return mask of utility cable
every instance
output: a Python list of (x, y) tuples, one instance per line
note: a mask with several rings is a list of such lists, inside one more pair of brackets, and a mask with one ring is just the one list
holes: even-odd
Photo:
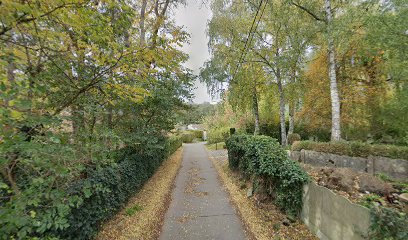
[[(262, 17), (267, 4), (268, 0), (265, 1), (265, 5), (263, 7), (261, 11), (260, 17), (259, 17), (258, 21), (256, 21), (260, 8), (261, 9), (263, 1), (265, 0), (261, 0), (261, 1), (257, 9), (256, 13), (252, 22), (252, 24), (248, 34), (248, 37), (245, 42), (244, 47), (242, 50), (241, 55), (239, 59), (239, 61), (233, 75), (232, 80), (233, 82), (235, 78), (235, 77), (242, 62), (244, 60), (247, 53), (247, 46), (248, 48), (251, 43), (253, 38), (253, 36), (254, 31), (256, 31), (260, 21)], [(257, 22), (256, 25), (255, 24), (255, 22)], [(254, 27), (254, 25), (255, 26), (255, 30)]]

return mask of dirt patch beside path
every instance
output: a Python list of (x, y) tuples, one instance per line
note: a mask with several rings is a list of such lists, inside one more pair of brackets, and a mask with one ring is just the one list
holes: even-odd
[(122, 239), (142, 239), (144, 240), (157, 239), (159, 236), (165, 213), (169, 205), (174, 181), (182, 162), (182, 155), (183, 151), (180, 147), (170, 158), (165, 161), (162, 165), (143, 187), (142, 190), (129, 200), (127, 206), (122, 209), (114, 218), (103, 225), (102, 229), (96, 238), (101, 240)]

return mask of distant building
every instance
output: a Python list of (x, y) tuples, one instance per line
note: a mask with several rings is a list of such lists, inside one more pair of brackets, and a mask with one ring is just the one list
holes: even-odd
[(187, 130), (205, 130), (204, 125), (202, 124), (190, 124), (187, 126)]

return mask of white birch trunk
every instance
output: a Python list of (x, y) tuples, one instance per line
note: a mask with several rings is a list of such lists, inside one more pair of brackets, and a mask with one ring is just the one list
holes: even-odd
[(330, 0), (325, 0), (325, 7), (327, 24), (328, 40), (328, 52), (329, 68), (330, 90), (331, 101), (332, 113), (332, 118), (331, 141), (337, 141), (341, 139), (340, 115), (340, 103), (338, 90), (337, 86), (336, 65), (335, 50), (332, 33), (332, 19), (331, 4)]
[(280, 101), (279, 108), (280, 124), (281, 130), (281, 144), (282, 146), (286, 146), (287, 144), (286, 129), (285, 114), (285, 100), (282, 82), (281, 75), (279, 67), (276, 71), (277, 85), (278, 85), (279, 97)]
[(288, 135), (293, 134), (294, 130), (294, 125), (295, 117), (294, 119), (295, 111), (295, 101), (293, 100), (291, 100), (289, 106), (289, 124)]

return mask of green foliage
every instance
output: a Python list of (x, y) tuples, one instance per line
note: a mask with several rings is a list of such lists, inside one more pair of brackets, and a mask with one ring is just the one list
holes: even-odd
[[(211, 50), (211, 57), (200, 71), (200, 80), (205, 83), (213, 95), (225, 97), (233, 107), (235, 113), (243, 113), (251, 118), (253, 113), (251, 96), (255, 86), (259, 101), (260, 131), (262, 135), (268, 135), (280, 140), (278, 121), (288, 120), (284, 114), (288, 110), (295, 119), (295, 130), (302, 138), (317, 141), (330, 141), (332, 117), (330, 92), (338, 91), (341, 104), (341, 117), (334, 121), (341, 121), (341, 138), (350, 141), (372, 141), (376, 143), (407, 145), (408, 111), (408, 85), (406, 29), (408, 22), (406, 1), (400, 0), (382, 1), (378, 0), (358, 1), (330, 1), (333, 19), (327, 21), (323, 1), (275, 1), (272, 7), (266, 7), (262, 18), (257, 19), (260, 23), (255, 29), (251, 29), (251, 20), (256, 14), (256, 6), (251, 2), (239, 0), (227, 4), (222, 0), (213, 0), (211, 6), (213, 14), (208, 26), (209, 46)], [(337, 89), (330, 90), (327, 51), (332, 44), (336, 53), (334, 60), (337, 67), (336, 75)], [(249, 29), (256, 31), (251, 42), (235, 41), (247, 35)], [(280, 92), (283, 104), (290, 107), (279, 114)], [(245, 59), (239, 62), (241, 52), (235, 49), (245, 49)], [(253, 123), (247, 126), (247, 133), (254, 133)], [(279, 81), (283, 81), (282, 92), (277, 85)], [(226, 89), (228, 85), (228, 94), (222, 96)], [(257, 69), (254, 74), (250, 69)], [(333, 42), (328, 44), (331, 37)], [(263, 129), (263, 124), (268, 125)]]
[(141, 211), (143, 208), (138, 204), (136, 204), (131, 207), (126, 209), (125, 211), (126, 215), (131, 216), (135, 214), (137, 212)]
[(303, 149), (336, 154), (341, 155), (345, 155), (357, 157), (368, 157), (369, 155), (387, 157), (397, 159), (404, 159), (408, 160), (408, 147), (402, 146), (379, 144), (370, 144), (358, 142), (348, 142), (344, 141), (332, 142), (325, 142), (303, 141), (293, 143), (292, 148), (293, 151), (299, 151)]
[[(327, 130), (318, 128), (314, 129), (310, 129), (301, 124), (295, 124), (295, 130), (297, 134), (299, 134), (301, 139), (312, 139), (322, 141), (330, 141), (330, 132)], [(279, 122), (273, 121), (268, 122), (262, 122), (260, 125), (260, 135), (264, 135), (269, 136), (276, 139), (281, 143), (281, 132)], [(249, 134), (254, 133), (254, 123), (248, 121), (245, 125), (245, 132)]]
[[(181, 146), (181, 137), (173, 137), (166, 141), (162, 138), (160, 150), (154, 151), (154, 155), (141, 154), (139, 150), (131, 147), (127, 147), (110, 154), (112, 159), (111, 163), (93, 168), (82, 168), (81, 176), (76, 176), (77, 180), (73, 181), (67, 168), (51, 168), (61, 179), (67, 179), (65, 184), (60, 183), (59, 189), (52, 186), (58, 179), (54, 176), (30, 178), (21, 176), (21, 185), (25, 182), (26, 186), (21, 188), (21, 193), (11, 201), (0, 201), (0, 212), (2, 216), (0, 220), (1, 239), (6, 239), (13, 236), (19, 238), (38, 236), (56, 237), (66, 239), (89, 239), (96, 233), (101, 223), (114, 215), (127, 201), (130, 197), (142, 187), (144, 182), (152, 175), (166, 157)], [(0, 192), (6, 196), (11, 196), (12, 191), (7, 184), (0, 182)], [(49, 146), (46, 148), (38, 146), (37, 151), (45, 156), (49, 154), (45, 150), (52, 150)], [(69, 160), (72, 156), (67, 153), (60, 156), (61, 161)], [(61, 146), (55, 149), (61, 153)], [(37, 163), (42, 163), (43, 158)], [(34, 144), (33, 141), (26, 144)], [(32, 171), (25, 174), (33, 174)], [(40, 168), (36, 169), (44, 171)]]
[(152, 156), (139, 154), (130, 148), (122, 150), (126, 153), (123, 159), (117, 159), (117, 164), (98, 169), (93, 170), (87, 173), (88, 177), (74, 184), (68, 191), (71, 196), (78, 196), (83, 199), (83, 202), (71, 209), (71, 213), (68, 216), (68, 227), (55, 232), (55, 235), (65, 239), (89, 239), (96, 233), (101, 223), (115, 214), (127, 201), (134, 193), (138, 191), (159, 166), (166, 156), (166, 151), (159, 152)]
[[(109, 0), (98, 2), (75, 0), (69, 2), (56, 0), (22, 1), (9, 0), (0, 2), (1, 25), (0, 34), (0, 239), (23, 239), (57, 237), (73, 239), (88, 238), (93, 235), (101, 222), (109, 218), (126, 200), (154, 171), (162, 160), (181, 145), (181, 138), (172, 138), (166, 143), (164, 137), (175, 125), (178, 112), (185, 109), (185, 104), (191, 97), (190, 91), (194, 77), (182, 64), (188, 57), (177, 48), (187, 41), (187, 35), (181, 28), (177, 27), (162, 5), (158, 7), (163, 16), (157, 16), (152, 11), (146, 12), (145, 39), (139, 39), (141, 29), (132, 26), (140, 20), (138, 6), (126, 1)], [(155, 3), (149, 0), (147, 9), (152, 9)], [(172, 8), (178, 3), (171, 1), (168, 8)], [(157, 36), (164, 29), (168, 34)]]
[(375, 240), (404, 240), (408, 238), (408, 218), (407, 214), (390, 208), (382, 207), (372, 207), (370, 213), (370, 218), (371, 222), (370, 229), (370, 239)]
[(203, 138), (203, 131), (201, 130), (190, 130), (189, 132), (193, 133), (195, 138), (198, 139), (202, 140)]
[(223, 142), (227, 141), (226, 140), (229, 136), (229, 128), (227, 127), (222, 127), (218, 128), (214, 128), (209, 130), (208, 133), (208, 137), (207, 142), (211, 144), (214, 143)]
[(215, 111), (216, 105), (208, 103), (209, 102), (203, 102), (205, 103), (198, 104), (194, 104), (188, 105), (187, 109), (181, 112), (181, 115), (179, 121), (180, 122), (185, 125), (190, 124), (198, 124), (202, 123), (204, 118), (208, 116), (213, 115)]
[(279, 144), (276, 139), (265, 136), (233, 135), (226, 142), (228, 151), (229, 163), (229, 167), (234, 170), (238, 170), (248, 177), (254, 176), (262, 181), (269, 194), (275, 197), (274, 201), (281, 208), (291, 215), (297, 216), (300, 212), (302, 205), (302, 199), (303, 187), (309, 180), (308, 174), (295, 162), (290, 159), (285, 151)]
[(288, 144), (291, 145), (296, 141), (300, 141), (301, 140), (301, 136), (300, 135), (296, 133), (291, 133), (293, 134), (289, 134), (288, 137)]
[(195, 138), (195, 134), (191, 132), (187, 132), (189, 131), (185, 132), (184, 131), (181, 135), (183, 144), (184, 143), (191, 143), (193, 142)]
[[(280, 126), (278, 122), (273, 122), (271, 123), (260, 123), (260, 127), (259, 125), (260, 130), (259, 134), (262, 135), (269, 136), (273, 138), (278, 139), (279, 142), (281, 142), (281, 137)], [(254, 132), (254, 123), (252, 122), (248, 122), (247, 124), (246, 122), (245, 129), (246, 133), (251, 134)]]
[(183, 131), (181, 134), (182, 139), (183, 143), (192, 143), (195, 139), (200, 140), (204, 139), (203, 138), (203, 131), (201, 130), (186, 130), (188, 131)]
[(377, 177), (383, 181), (387, 182), (391, 182), (392, 181), (391, 177), (383, 173), (378, 173), (374, 175), (378, 176)]
[(176, 135), (174, 136), (170, 136), (167, 141), (167, 145), (166, 147), (168, 150), (168, 154), (166, 155), (170, 156), (173, 153), (179, 148), (182, 146), (183, 141), (181, 136)]
[(384, 204), (384, 201), (381, 196), (380, 196), (376, 194), (367, 194), (369, 195), (365, 195), (359, 202), (359, 204), (364, 206), (368, 208), (370, 208), (374, 206), (374, 205), (379, 203)]

